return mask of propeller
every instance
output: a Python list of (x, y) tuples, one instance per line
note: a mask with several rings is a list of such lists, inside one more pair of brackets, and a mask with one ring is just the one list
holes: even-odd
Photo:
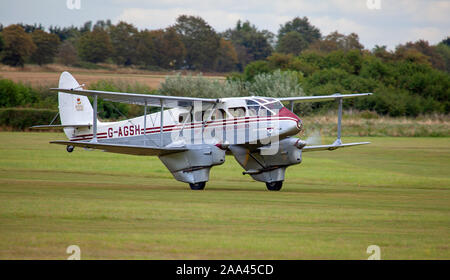
[(320, 131), (320, 130), (315, 129), (317, 130), (313, 130), (312, 132), (305, 141), (306, 141), (307, 145), (321, 145), (322, 143), (322, 139)]

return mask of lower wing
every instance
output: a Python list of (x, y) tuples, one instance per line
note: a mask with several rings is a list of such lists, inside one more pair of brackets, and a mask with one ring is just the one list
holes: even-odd
[(148, 156), (153, 155), (162, 155), (179, 152), (186, 151), (187, 149), (183, 147), (173, 147), (169, 148), (161, 147), (141, 146), (135, 145), (113, 144), (101, 143), (86, 142), (74, 141), (61, 141), (51, 141), (50, 144), (57, 144), (76, 147), (80, 147), (92, 149), (98, 149), (109, 152), (125, 154), (138, 155), (144, 155)]
[(318, 151), (329, 150), (331, 151), (340, 148), (344, 148), (354, 146), (370, 144), (370, 142), (359, 142), (355, 143), (348, 143), (342, 144), (322, 145), (316, 145), (306, 146), (301, 150), (304, 152)]

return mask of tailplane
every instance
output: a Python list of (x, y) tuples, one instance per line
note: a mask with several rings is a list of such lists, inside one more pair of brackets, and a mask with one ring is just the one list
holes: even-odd
[[(59, 112), (62, 126), (69, 126), (64, 128), (65, 133), (69, 138), (73, 135), (75, 127), (81, 127), (90, 124), (92, 125), (93, 117), (93, 109), (91, 104), (86, 96), (77, 95), (60, 92), (58, 94)], [(70, 89), (76, 89), (81, 87), (72, 75), (68, 72), (63, 72), (60, 77), (59, 82), (59, 88)]]

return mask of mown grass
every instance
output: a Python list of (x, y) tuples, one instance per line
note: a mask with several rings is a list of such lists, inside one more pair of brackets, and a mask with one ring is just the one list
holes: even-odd
[(0, 259), (66, 259), (66, 247), (73, 244), (80, 246), (82, 259), (279, 259), (367, 259), (366, 247), (375, 244), (381, 247), (381, 259), (448, 259), (450, 235), (450, 199), (449, 192), (450, 138), (344, 138), (348, 141), (373, 141), (371, 145), (328, 152), (305, 153), (302, 164), (288, 169), (283, 190), (277, 193), (266, 191), (264, 185), (240, 174), (241, 169), (231, 156), (224, 165), (213, 168), (210, 181), (203, 192), (190, 191), (187, 185), (174, 180), (157, 158), (120, 155), (79, 149), (69, 155), (63, 147), (48, 145), (48, 139), (63, 139), (62, 133), (20, 133), (2, 132), (0, 138)]

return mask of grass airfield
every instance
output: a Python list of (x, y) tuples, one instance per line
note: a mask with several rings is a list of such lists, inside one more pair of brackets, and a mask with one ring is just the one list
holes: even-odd
[(232, 157), (227, 157), (226, 163), (211, 170), (211, 178), (204, 191), (191, 191), (187, 184), (176, 181), (157, 158), (121, 155), (77, 149), (69, 155), (62, 146), (48, 144), (49, 140), (64, 139), (63, 133), (35, 133), (1, 132), (0, 137), (0, 259), (67, 259), (66, 248), (70, 245), (79, 245), (82, 259), (368, 259), (367, 247), (374, 244), (381, 247), (381, 259), (450, 259), (450, 138), (399, 138), (379, 137), (343, 138), (344, 142), (357, 141), (372, 141), (371, 145), (328, 152), (304, 153), (302, 164), (288, 168), (282, 192), (267, 192), (265, 185), (240, 174), (242, 170)]

